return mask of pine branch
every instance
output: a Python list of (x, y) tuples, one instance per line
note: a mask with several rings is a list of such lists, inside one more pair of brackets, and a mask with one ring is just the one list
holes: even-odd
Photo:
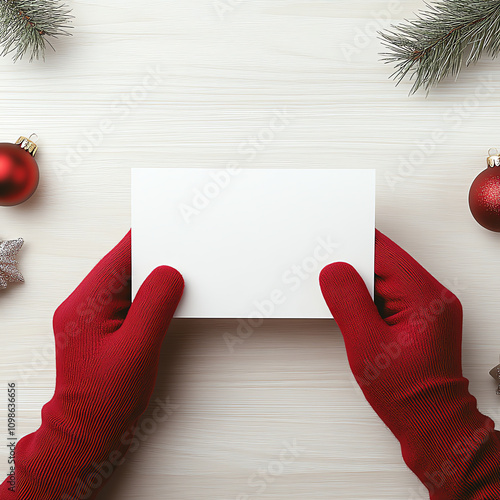
[(70, 28), (69, 21), (73, 17), (69, 15), (70, 10), (59, 0), (0, 0), (0, 44), (4, 47), (0, 54), (2, 57), (12, 52), (14, 61), (18, 60), (28, 53), (30, 54), (30, 60), (43, 58), (46, 44), (53, 48), (47, 38), (70, 34), (65, 30)]
[[(391, 52), (382, 54), (386, 63), (396, 63), (395, 71), (390, 77), (397, 80), (397, 85), (409, 73), (411, 80), (415, 78), (410, 94), (422, 87), (428, 91), (448, 75), (458, 76), (465, 58), (467, 65), (477, 62), (483, 53), (495, 58), (500, 53), (500, 0), (442, 0), (433, 4), (426, 4), (428, 10), (419, 12), (416, 20), (408, 21), (398, 26), (392, 26), (393, 30), (379, 33), (383, 43)], [(469, 51), (467, 57), (465, 57), (465, 51)]]

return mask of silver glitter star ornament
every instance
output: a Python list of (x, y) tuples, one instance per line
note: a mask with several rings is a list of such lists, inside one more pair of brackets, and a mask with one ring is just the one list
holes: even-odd
[(24, 282), (24, 279), (21, 273), (17, 267), (18, 263), (16, 257), (24, 242), (22, 238), (16, 240), (0, 241), (0, 289), (6, 289), (8, 282)]

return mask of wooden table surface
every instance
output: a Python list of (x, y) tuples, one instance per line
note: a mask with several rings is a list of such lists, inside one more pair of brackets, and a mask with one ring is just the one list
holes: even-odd
[[(471, 181), (484, 168), (487, 149), (498, 144), (500, 73), (498, 62), (487, 59), (464, 71), (456, 82), (450, 78), (426, 98), (423, 92), (410, 97), (408, 81), (396, 88), (389, 78), (392, 68), (379, 61), (382, 48), (375, 31), (406, 18), (424, 5), (419, 1), (191, 0), (187, 2), (152, 0), (145, 6), (131, 0), (71, 3), (75, 16), (73, 37), (59, 39), (42, 63), (0, 61), (0, 137), (3, 142), (34, 132), (39, 135), (41, 182), (37, 195), (20, 207), (0, 209), (0, 239), (26, 238), (19, 260), (27, 283), (0, 292), (2, 355), (0, 382), (5, 401), (0, 403), (0, 438), (6, 435), (6, 385), (17, 382), (19, 437), (39, 427), (41, 406), (53, 395), (55, 372), (51, 320), (54, 309), (130, 227), (130, 167), (221, 167), (235, 161), (245, 167), (328, 168), (377, 168), (377, 226), (459, 296), (464, 306), (464, 369), (482, 410), (495, 417), (500, 414), (500, 402), (488, 373), (499, 357), (500, 236), (482, 229), (471, 217), (466, 199)], [(340, 332), (333, 320), (295, 321), (269, 320), (231, 354), (222, 336), (236, 328), (236, 321), (177, 320), (164, 347), (155, 397), (169, 398), (174, 412), (140, 444), (100, 498), (121, 500), (166, 498), (175, 500), (384, 499), (428, 498), (400, 457), (399, 445), (362, 397), (349, 370)], [(269, 139), (268, 129), (275, 113), (287, 114), (288, 124)], [(279, 453), (288, 446), (294, 448), (293, 460), (283, 463)], [(6, 447), (0, 447), (0, 471), (7, 473)]]

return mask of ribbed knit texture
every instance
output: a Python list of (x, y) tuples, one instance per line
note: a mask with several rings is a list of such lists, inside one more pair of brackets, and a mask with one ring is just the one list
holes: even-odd
[(468, 380), (463, 377), (461, 363), (462, 323), (462, 307), (459, 299), (442, 285), (405, 251), (376, 229), (375, 242), (375, 303), (371, 298), (364, 281), (352, 266), (344, 262), (330, 264), (320, 274), (320, 284), (325, 299), (343, 335), (351, 369), (370, 405), (399, 440), (405, 462), (427, 487), (433, 500), (500, 500), (500, 440), (492, 420), (478, 411), (476, 399), (468, 392)]
[(117, 467), (102, 464), (119, 464), (129, 448), (135, 425), (147, 407), (155, 384), (162, 341), (181, 297), (184, 285), (182, 277), (175, 269), (165, 266), (155, 269), (141, 287), (132, 305), (130, 301), (131, 239), (129, 234), (100, 262), (55, 313), (53, 322), (56, 346), (56, 386), (54, 396), (42, 409), (42, 424), (39, 430), (20, 440), (15, 450), (16, 482), (16, 493), (9, 493), (7, 480), (1, 487), (0, 496), (1, 500), (81, 500), (94, 499)]

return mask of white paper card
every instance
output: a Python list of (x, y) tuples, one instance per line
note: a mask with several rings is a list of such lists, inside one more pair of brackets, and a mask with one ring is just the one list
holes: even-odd
[(330, 262), (343, 261), (351, 263), (361, 275), (373, 298), (374, 276), (375, 191), (375, 169), (228, 169), (134, 168), (132, 172), (132, 223), (133, 297), (150, 272), (157, 266), (169, 265), (179, 270), (185, 279), (186, 289), (175, 316), (189, 318), (332, 318), (321, 294), (318, 280), (321, 269)]

